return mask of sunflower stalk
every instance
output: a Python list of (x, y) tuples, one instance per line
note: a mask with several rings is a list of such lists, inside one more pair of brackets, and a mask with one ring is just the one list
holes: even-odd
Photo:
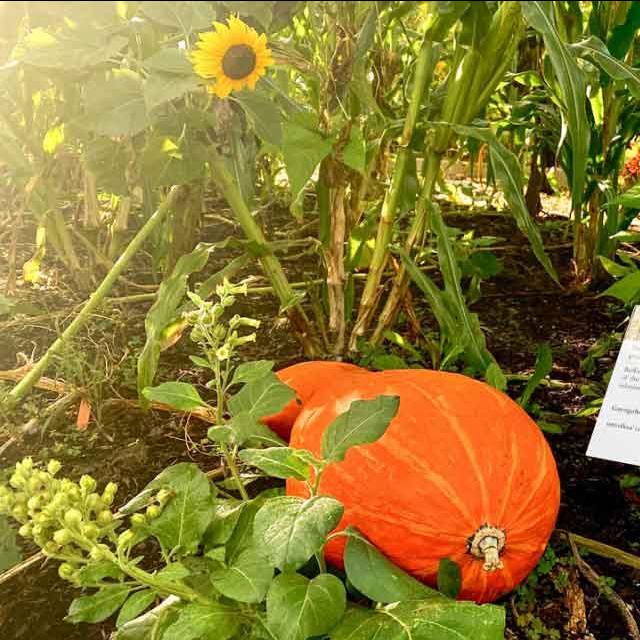
[(166, 199), (133, 238), (125, 250), (107, 274), (102, 282), (89, 298), (80, 312), (66, 329), (51, 345), (43, 355), (33, 366), (26, 375), (9, 393), (3, 403), (9, 408), (15, 406), (22, 398), (26, 396), (43, 375), (54, 357), (64, 351), (66, 346), (86, 323), (94, 312), (103, 302), (120, 276), (131, 260), (151, 234), (165, 218), (170, 210), (178, 203), (183, 196), (183, 190), (179, 187), (172, 187)]
[(227, 167), (224, 158), (212, 147), (210, 160), (213, 180), (227, 201), (245, 235), (253, 247), (253, 251), (260, 263), (293, 328), (300, 340), (305, 353), (309, 357), (316, 357), (318, 349), (309, 320), (296, 295), (289, 283), (279, 260), (269, 248), (262, 230), (257, 223), (242, 196)]

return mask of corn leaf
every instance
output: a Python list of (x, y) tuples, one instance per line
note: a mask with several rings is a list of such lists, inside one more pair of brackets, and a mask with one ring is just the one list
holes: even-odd
[(520, 2), (524, 16), (527, 23), (542, 35), (560, 90), (560, 96), (571, 142), (571, 183), (572, 205), (574, 212), (579, 212), (585, 184), (590, 137), (590, 129), (586, 111), (586, 88), (585, 75), (578, 65), (574, 55), (561, 38), (556, 27), (552, 1), (535, 1)]

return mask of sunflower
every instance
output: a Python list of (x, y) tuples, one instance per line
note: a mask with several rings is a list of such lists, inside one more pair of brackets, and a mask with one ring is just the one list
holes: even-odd
[(215, 84), (209, 87), (209, 91), (222, 98), (227, 96), (232, 91), (245, 88), (254, 89), (258, 79), (265, 74), (266, 67), (273, 63), (270, 49), (268, 48), (265, 34), (259, 34), (237, 17), (233, 16), (227, 19), (228, 25), (214, 21), (215, 31), (200, 33), (200, 40), (196, 43), (197, 49), (191, 57), (195, 73), (201, 77), (215, 79)]

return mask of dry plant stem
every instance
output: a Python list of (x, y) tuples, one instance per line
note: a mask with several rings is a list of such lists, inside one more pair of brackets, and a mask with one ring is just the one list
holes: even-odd
[(99, 206), (97, 194), (97, 183), (95, 174), (89, 170), (85, 170), (84, 175), (84, 211), (83, 226), (87, 229), (96, 230), (99, 226), (99, 219), (98, 214), (99, 210)]
[(226, 199), (248, 240), (256, 245), (257, 256), (265, 273), (289, 320), (303, 347), (305, 354), (309, 357), (316, 357), (318, 349), (308, 317), (297, 299), (288, 281), (278, 258), (269, 250), (264, 234), (251, 213), (231, 175), (226, 166), (223, 158), (216, 150), (212, 148), (211, 162), (212, 178)]
[(137, 233), (99, 286), (89, 298), (81, 311), (60, 336), (34, 365), (23, 379), (10, 392), (6, 401), (9, 406), (14, 406), (28, 393), (45, 372), (53, 357), (61, 352), (69, 341), (73, 338), (84, 325), (91, 315), (102, 303), (132, 258), (142, 246), (149, 236), (164, 218), (172, 207), (176, 204), (182, 195), (182, 190), (178, 187), (173, 187), (162, 204)]
[(349, 348), (352, 352), (356, 349), (357, 339), (365, 333), (376, 308), (382, 276), (387, 263), (389, 253), (388, 246), (391, 240), (397, 209), (402, 193), (411, 155), (410, 144), (425, 91), (431, 79), (433, 68), (433, 43), (425, 40), (417, 62), (410, 103), (399, 143), (400, 147), (397, 157), (391, 186), (385, 195), (368, 276), (359, 306), (358, 315), (350, 337)]
[(605, 544), (579, 535), (571, 532), (559, 530), (561, 533), (576, 545), (584, 548), (591, 552), (631, 567), (640, 570), (640, 557)]
[[(18, 431), (24, 435), (30, 435), (37, 431), (40, 426), (44, 427), (50, 420), (63, 412), (80, 397), (84, 394), (79, 390), (75, 389), (57, 399), (57, 400), (49, 405), (38, 415), (26, 422)], [(43, 418), (47, 418), (46, 422), (42, 423)]]
[(45, 561), (46, 557), (43, 552), (39, 552), (15, 565), (0, 575), (0, 585), (8, 581), (20, 573), (38, 562)]
[(344, 259), (344, 249), (346, 229), (345, 198), (345, 183), (340, 175), (338, 188), (331, 190), (332, 199), (331, 208), (331, 230), (329, 247), (326, 253), (328, 298), (329, 306), (329, 328), (336, 338), (333, 347), (333, 355), (339, 355), (343, 352), (345, 340), (344, 289), (345, 278)]
[(16, 291), (16, 284), (17, 280), (16, 273), (16, 259), (17, 243), (19, 224), (14, 224), (11, 230), (11, 235), (7, 257), (8, 267), (8, 272), (5, 291), (10, 296), (15, 295)]
[(567, 538), (578, 569), (583, 576), (603, 595), (616, 607), (625, 621), (629, 632), (629, 637), (635, 640), (640, 640), (640, 630), (635, 620), (625, 602), (612, 588), (605, 584), (601, 577), (580, 555), (573, 535), (569, 534)]

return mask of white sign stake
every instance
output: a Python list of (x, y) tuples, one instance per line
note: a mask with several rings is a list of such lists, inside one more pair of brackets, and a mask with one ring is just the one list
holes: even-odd
[(640, 465), (640, 306), (635, 306), (626, 332), (620, 350), (587, 451), (587, 456), (636, 465)]

